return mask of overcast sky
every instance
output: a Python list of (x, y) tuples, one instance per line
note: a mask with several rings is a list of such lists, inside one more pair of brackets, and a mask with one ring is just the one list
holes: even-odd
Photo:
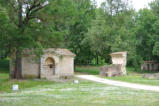
[[(150, 2), (154, 0), (131, 0), (134, 8), (137, 10), (140, 10), (138, 9), (143, 8), (148, 5), (149, 1)], [(101, 2), (105, 1), (103, 0), (96, 0), (98, 5), (99, 7), (101, 3)]]

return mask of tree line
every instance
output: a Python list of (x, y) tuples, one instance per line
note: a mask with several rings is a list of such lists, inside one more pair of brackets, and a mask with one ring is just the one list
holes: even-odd
[(36, 49), (37, 56), (41, 56), (39, 55), (42, 54), (42, 50), (46, 48), (66, 48), (70, 50), (76, 54), (75, 63), (78, 64), (102, 64), (111, 62), (109, 54), (113, 52), (124, 51), (128, 51), (128, 65), (132, 65), (137, 69), (144, 60), (154, 60), (158, 61), (159, 59), (159, 5), (159, 0), (155, 0), (149, 4), (149, 8), (140, 9), (139, 11), (135, 11), (128, 0), (106, 0), (102, 3), (100, 7), (97, 7), (95, 0), (0, 0), (0, 55), (2, 58), (6, 57), (10, 57), (14, 55), (15, 59), (15, 71), (13, 75), (10, 76), (13, 78), (21, 78), (21, 55), (23, 50), (27, 48), (32, 49)]

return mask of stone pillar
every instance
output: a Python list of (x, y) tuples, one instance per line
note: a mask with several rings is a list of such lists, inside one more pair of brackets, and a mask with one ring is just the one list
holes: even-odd
[(127, 52), (116, 52), (111, 54), (110, 53), (112, 60), (112, 64), (118, 64), (122, 65), (121, 72), (122, 70), (122, 75), (126, 75), (126, 71), (127, 57)]

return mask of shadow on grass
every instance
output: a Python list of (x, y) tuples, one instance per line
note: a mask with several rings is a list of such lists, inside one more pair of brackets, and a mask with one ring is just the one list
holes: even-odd
[(2, 59), (4, 60), (0, 60), (0, 73), (9, 73), (9, 60), (7, 59)]

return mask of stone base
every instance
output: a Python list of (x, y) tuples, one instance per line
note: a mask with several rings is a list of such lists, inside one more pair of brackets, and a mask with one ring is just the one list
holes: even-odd
[(40, 78), (38, 76), (32, 75), (23, 75), (23, 79), (31, 79)]
[(159, 80), (159, 73), (154, 73), (156, 74), (143, 74), (143, 76), (141, 77), (149, 79), (154, 79)]
[(74, 80), (74, 76), (50, 76), (52, 77), (48, 77), (47, 80), (51, 81), (60, 82), (69, 82)]
[(126, 70), (125, 66), (124, 66), (120, 64), (111, 64), (113, 65), (105, 66), (100, 67), (100, 75), (103, 76), (113, 77), (114, 76), (121, 76), (126, 75)]

